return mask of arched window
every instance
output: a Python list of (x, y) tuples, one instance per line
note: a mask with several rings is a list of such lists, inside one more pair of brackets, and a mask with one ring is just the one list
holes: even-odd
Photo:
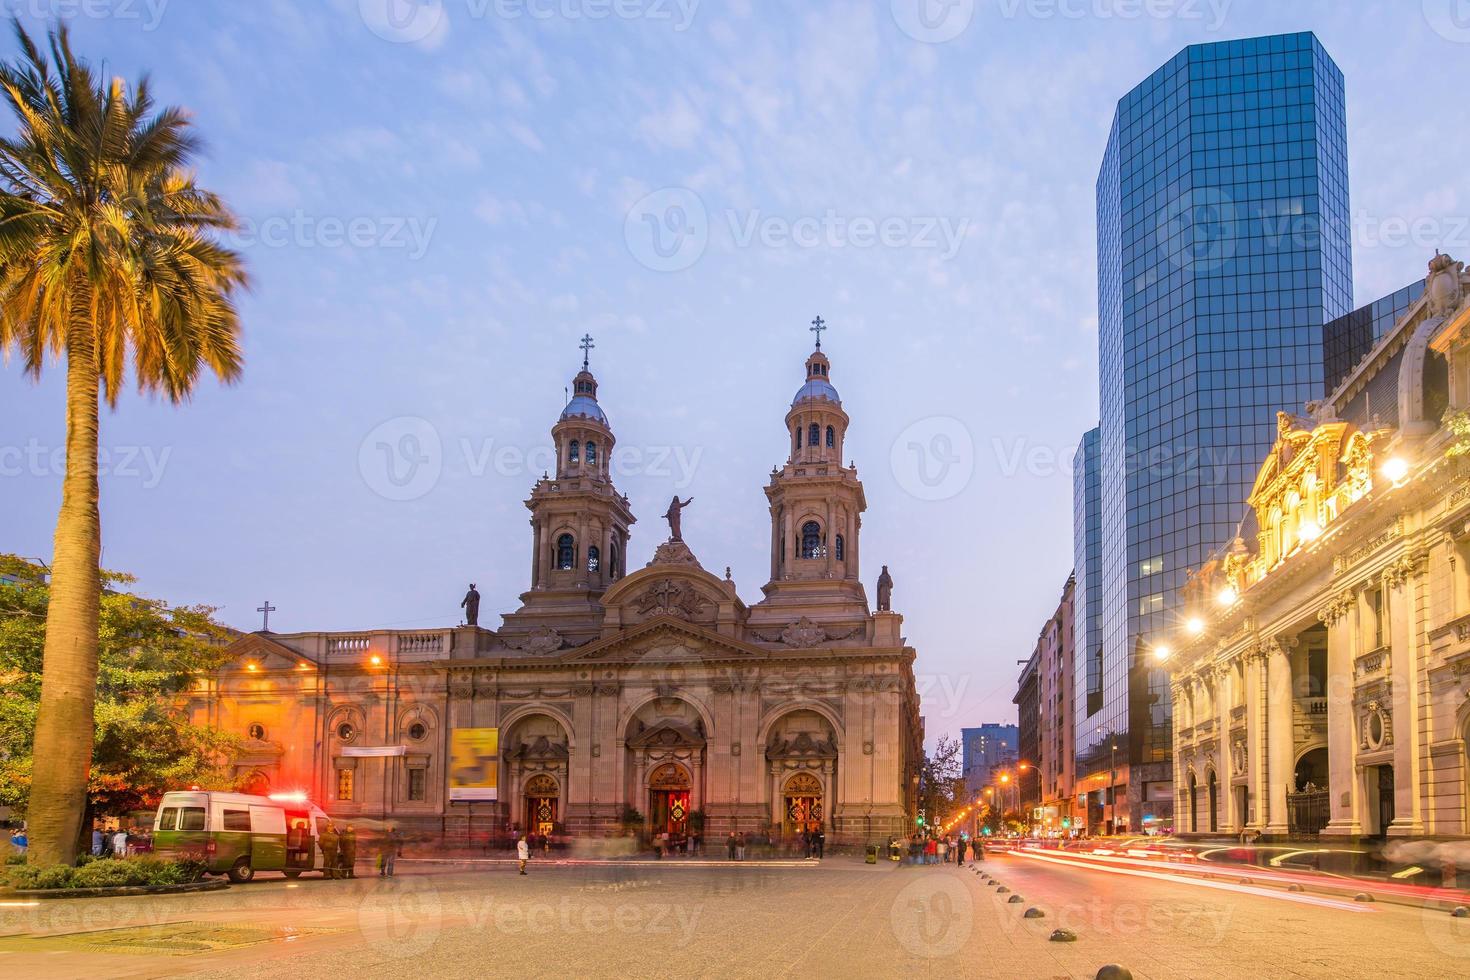
[(795, 428), (795, 447), (799, 450), (802, 446), (802, 435), (801, 426), (798, 424)]
[(835, 558), (840, 561), (845, 560), (845, 544), (843, 535), (838, 534), (835, 539)]
[(574, 539), (571, 534), (562, 534), (557, 541), (557, 569), (562, 570), (571, 570), (575, 564), (575, 548)]
[(590, 572), (598, 572), (600, 565), (600, 549), (595, 545), (589, 547), (587, 553), (587, 570)]
[(568, 456), (569, 462), (579, 462), (579, 449), (580, 445), (578, 441), (574, 440), (570, 442)]
[(801, 535), (801, 549), (800, 553), (803, 558), (812, 559), (823, 557), (823, 553), (820, 525), (815, 521), (809, 521), (803, 525)]
[(829, 425), (826, 429), (826, 442), (825, 444), (827, 448), (835, 448), (835, 428)]
[(819, 424), (815, 423), (811, 423), (808, 430), (808, 444), (813, 447), (819, 446), (821, 439), (821, 430)]
[(620, 575), (619, 558), (619, 545), (615, 538), (610, 544), (610, 559), (609, 574), (612, 578), (616, 578)]
[(589, 464), (596, 464), (597, 460), (597, 442), (588, 439), (585, 446), (585, 461)]

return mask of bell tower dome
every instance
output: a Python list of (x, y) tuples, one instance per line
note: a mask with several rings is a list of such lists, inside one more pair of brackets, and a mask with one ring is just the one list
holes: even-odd
[(820, 333), (827, 328), (819, 316), (812, 323), (818, 342), (805, 363), (805, 378), (784, 417), (789, 454), (784, 466), (773, 470), (766, 489), (771, 519), (771, 580), (764, 588), (767, 598), (758, 607), (781, 607), (783, 616), (787, 611), (821, 613), (824, 617), (868, 616), (866, 596), (859, 577), (861, 515), (866, 507), (864, 491), (854, 466), (843, 466), (842, 457), (849, 421), (831, 377), (831, 361), (821, 348)]
[(530, 590), (522, 595), (523, 607), (506, 618), (505, 633), (531, 620), (538, 625), (551, 625), (562, 634), (596, 635), (602, 620), (601, 594), (625, 574), (630, 527), (635, 521), (626, 497), (613, 484), (609, 465), (616, 441), (608, 419), (597, 399), (598, 382), (590, 370), (589, 355), (594, 346), (589, 335), (581, 343), (584, 354), (582, 368), (573, 379), (572, 394), (551, 430), (556, 456), (555, 472), (538, 480), (525, 504), (530, 511), (533, 545)]

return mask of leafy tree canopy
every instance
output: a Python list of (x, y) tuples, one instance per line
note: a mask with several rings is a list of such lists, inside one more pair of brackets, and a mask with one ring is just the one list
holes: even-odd
[[(164, 790), (190, 785), (227, 789), (230, 779), (220, 764), (234, 744), (233, 737), (191, 723), (182, 708), (181, 695), (196, 676), (208, 674), (222, 664), (230, 631), (213, 620), (213, 609), (201, 606), (175, 607), (125, 591), (136, 581), (127, 574), (104, 571), (99, 624), (99, 668), (95, 717), (96, 744), (87, 795), (94, 812), (116, 814), (153, 805)], [(10, 554), (0, 554), (0, 804), (25, 810), (33, 769), (32, 742), (40, 694), (49, 587), (45, 567)]]

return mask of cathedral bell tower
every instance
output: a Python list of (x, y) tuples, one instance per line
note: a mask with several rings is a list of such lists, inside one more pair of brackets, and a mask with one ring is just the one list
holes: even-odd
[(596, 633), (601, 626), (602, 610), (597, 600), (625, 571), (630, 526), (635, 522), (627, 498), (614, 488), (609, 465), (616, 442), (608, 419), (597, 401), (598, 382), (590, 371), (588, 354), (594, 347), (591, 336), (583, 336), (583, 367), (573, 380), (572, 394), (551, 431), (556, 455), (555, 473), (538, 480), (525, 504), (531, 512), (532, 543), (531, 588), (522, 595), (523, 608), (506, 618), (506, 630), (514, 630), (517, 620), (528, 615), (564, 631)]
[(826, 327), (820, 316), (812, 322), (818, 340), (805, 365), (805, 381), (798, 390), (785, 417), (789, 456), (784, 466), (773, 470), (765, 492), (769, 503), (771, 523), (770, 581), (763, 589), (767, 598), (759, 606), (840, 618), (868, 614), (866, 595), (859, 578), (861, 516), (867, 504), (855, 467), (841, 464), (849, 418), (830, 379), (830, 361), (821, 348), (820, 334)]

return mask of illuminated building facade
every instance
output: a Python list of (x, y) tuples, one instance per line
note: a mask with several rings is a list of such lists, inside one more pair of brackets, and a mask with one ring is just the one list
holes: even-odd
[(1348, 837), (1470, 836), (1470, 508), (1470, 278), (1462, 264), (1441, 255), (1431, 260), (1420, 298), (1325, 400), (1306, 405), (1306, 415), (1280, 414), (1275, 443), (1257, 472), (1242, 533), (1222, 555), (1198, 568), (1180, 598), (1187, 617), (1151, 650), (1168, 671), (1172, 686), (1176, 831)]
[(389, 820), (406, 829), (464, 839), (511, 830), (599, 836), (625, 830), (721, 837), (733, 831), (787, 835), (821, 827), (835, 841), (876, 839), (907, 832), (915, 813), (923, 740), (912, 661), (883, 576), (873, 610), (859, 575), (864, 486), (842, 456), (849, 419), (830, 377), (830, 362), (819, 346), (806, 360), (803, 382), (785, 413), (784, 463), (772, 469), (764, 490), (771, 517), (771, 573), (760, 601), (746, 605), (731, 578), (706, 571), (682, 536), (692, 521), (677, 498), (669, 506), (670, 533), (644, 568), (628, 571), (633, 505), (614, 487), (609, 465), (616, 439), (587, 363), (574, 379), (574, 394), (552, 428), (557, 470), (536, 482), (526, 503), (530, 518), (529, 588), (496, 630), (473, 625), (442, 629), (248, 634), (232, 644), (233, 661), (193, 693), (195, 717), (243, 739), (234, 761), (238, 778), (254, 791), (304, 788), (337, 818)]

